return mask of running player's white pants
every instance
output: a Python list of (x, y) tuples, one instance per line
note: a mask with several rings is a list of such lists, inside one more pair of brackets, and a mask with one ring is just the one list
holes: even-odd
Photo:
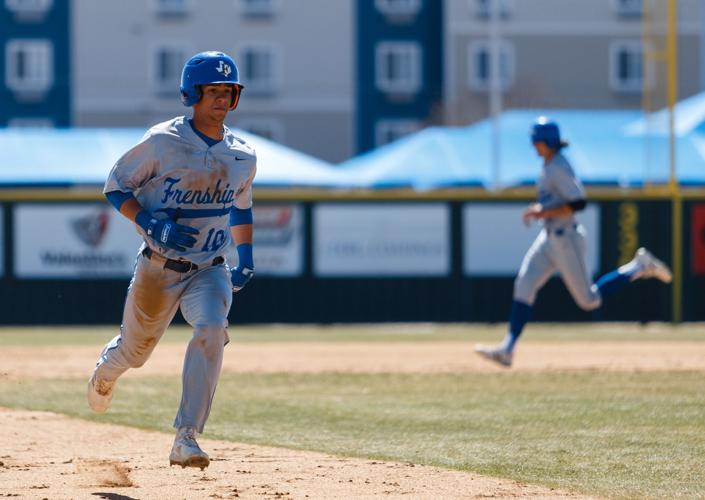
[(149, 357), (173, 318), (179, 306), (186, 321), (193, 327), (194, 332), (186, 352), (183, 369), (182, 401), (174, 423), (175, 428), (185, 426), (195, 427), (201, 433), (209, 414), (212, 401), (221, 370), (224, 346), (229, 340), (226, 329), (227, 317), (232, 301), (232, 294), (229, 273), (225, 265), (217, 265), (186, 273), (182, 273), (162, 268), (160, 262), (151, 260), (140, 254), (137, 259), (134, 274), (128, 290), (120, 334), (107, 344), (97, 369), (99, 377), (106, 380), (115, 380), (128, 369), (142, 366)]
[(532, 306), (538, 291), (555, 272), (559, 273), (571, 295), (579, 307), (585, 310), (593, 310), (600, 307), (602, 300), (601, 296), (589, 273), (586, 261), (586, 248), (585, 231), (583, 227), (579, 225), (575, 227), (571, 225), (559, 230), (551, 230), (543, 229), (527, 252), (522, 262), (519, 273), (514, 282), (514, 299)]

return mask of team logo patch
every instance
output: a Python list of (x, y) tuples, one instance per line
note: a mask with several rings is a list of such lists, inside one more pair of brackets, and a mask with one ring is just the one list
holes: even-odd
[(89, 246), (94, 247), (99, 246), (107, 232), (110, 217), (108, 211), (100, 209), (100, 211), (83, 217), (78, 218), (72, 221), (71, 225), (75, 233), (82, 242)]
[(230, 65), (225, 63), (221, 60), (220, 62), (219, 60), (219, 66), (215, 69), (226, 77), (228, 77), (232, 71)]

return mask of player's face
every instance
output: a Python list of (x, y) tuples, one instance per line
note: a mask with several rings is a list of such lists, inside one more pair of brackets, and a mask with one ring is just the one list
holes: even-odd
[(538, 155), (543, 158), (547, 158), (553, 155), (553, 150), (547, 145), (543, 142), (533, 142), (533, 145)]
[(216, 120), (222, 121), (230, 110), (233, 94), (236, 90), (233, 85), (223, 84), (205, 85), (201, 87), (202, 96), (198, 103), (194, 104), (194, 112), (207, 115)]

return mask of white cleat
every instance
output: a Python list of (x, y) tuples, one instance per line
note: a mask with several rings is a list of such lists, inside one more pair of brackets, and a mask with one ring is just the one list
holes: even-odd
[(87, 399), (89, 407), (95, 412), (100, 414), (105, 412), (109, 406), (113, 393), (113, 391), (116, 381), (107, 381), (99, 379), (94, 372), (88, 383), (87, 394)]
[(169, 457), (170, 465), (181, 465), (182, 468), (189, 467), (197, 467), (203, 470), (209, 466), (210, 461), (208, 455), (201, 450), (195, 438), (196, 430), (192, 427), (182, 427), (178, 429), (174, 444)]
[(505, 367), (510, 367), (512, 363), (513, 353), (500, 346), (488, 346), (479, 344), (475, 346), (475, 352), (481, 356), (487, 359), (497, 363)]
[(638, 267), (637, 277), (641, 279), (650, 278), (655, 278), (665, 283), (670, 283), (672, 280), (672, 273), (668, 266), (663, 262), (655, 257), (650, 251), (643, 247), (640, 247), (637, 251), (634, 259)]

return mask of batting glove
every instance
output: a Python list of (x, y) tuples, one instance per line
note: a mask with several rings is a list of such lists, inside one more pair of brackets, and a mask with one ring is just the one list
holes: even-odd
[(254, 274), (253, 247), (251, 243), (243, 243), (237, 246), (237, 250), (239, 262), (237, 267), (231, 271), (231, 282), (233, 292), (237, 293), (251, 280)]
[(197, 240), (192, 235), (200, 234), (198, 230), (189, 226), (179, 224), (173, 221), (156, 219), (147, 211), (143, 211), (137, 214), (135, 221), (139, 226), (143, 228), (147, 235), (155, 241), (158, 245), (178, 251), (186, 251), (187, 248), (191, 248), (195, 245)]
[(250, 281), (254, 275), (254, 270), (250, 268), (246, 267), (241, 267), (239, 266), (232, 270), (231, 271), (231, 277), (232, 291), (235, 293), (239, 292)]

